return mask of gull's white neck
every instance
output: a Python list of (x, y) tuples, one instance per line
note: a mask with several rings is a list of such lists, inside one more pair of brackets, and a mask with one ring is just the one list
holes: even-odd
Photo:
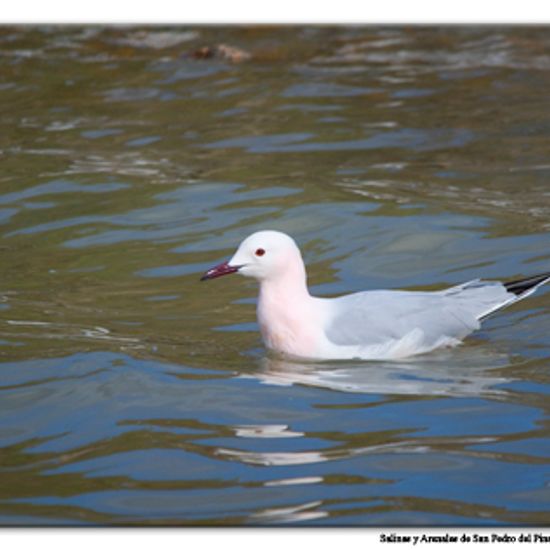
[(265, 279), (260, 282), (260, 287), (257, 314), (263, 341), (266, 347), (276, 351), (292, 355), (303, 356), (312, 356), (317, 346), (319, 337), (314, 328), (319, 324), (315, 320), (317, 313), (317, 304), (315, 299), (310, 296), (307, 287), (305, 267), (300, 259), (300, 262), (292, 262), (287, 265), (285, 270), (275, 277)]

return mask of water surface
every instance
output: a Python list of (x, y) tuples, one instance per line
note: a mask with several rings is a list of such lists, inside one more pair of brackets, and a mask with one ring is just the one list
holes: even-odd
[(401, 362), (296, 363), (268, 355), (261, 346), (254, 315), (255, 284), (238, 276), (200, 284), (199, 277), (208, 267), (228, 257), (243, 238), (257, 229), (274, 228), (292, 234), (303, 249), (313, 293), (325, 296), (371, 288), (434, 289), (480, 277), (512, 279), (550, 270), (550, 205), (548, 145), (550, 136), (550, 40), (547, 28), (423, 27), (43, 27), (0, 27), (0, 159), (0, 522), (10, 525), (487, 525), (548, 524), (550, 517), (549, 370), (550, 294), (547, 288), (491, 319), (460, 347)]

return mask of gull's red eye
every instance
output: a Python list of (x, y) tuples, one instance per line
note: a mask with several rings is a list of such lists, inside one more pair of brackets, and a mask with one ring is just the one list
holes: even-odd
[(259, 248), (255, 251), (255, 255), (260, 257), (264, 255), (265, 254), (265, 250), (263, 248)]

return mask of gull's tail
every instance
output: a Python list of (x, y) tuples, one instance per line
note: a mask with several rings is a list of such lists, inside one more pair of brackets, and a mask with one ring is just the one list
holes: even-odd
[(481, 321), (499, 310), (527, 297), (536, 291), (538, 287), (550, 281), (550, 272), (547, 273), (505, 283), (501, 283), (507, 292), (515, 295), (501, 303), (496, 305), (477, 318)]
[(529, 295), (533, 292), (540, 286), (550, 281), (550, 272), (547, 273), (519, 280), (508, 282), (503, 284), (507, 291), (514, 294), (520, 299)]

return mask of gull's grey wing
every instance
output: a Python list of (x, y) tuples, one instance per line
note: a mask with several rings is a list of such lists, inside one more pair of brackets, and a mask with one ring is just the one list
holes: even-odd
[(477, 280), (441, 291), (431, 292), (403, 291), (368, 291), (345, 296), (331, 300), (332, 315), (325, 329), (326, 337), (336, 345), (363, 346), (382, 344), (390, 340), (399, 340), (416, 330), (421, 331), (424, 344), (428, 346), (435, 344), (443, 339), (460, 340), (480, 326), (479, 319), (500, 308), (518, 299), (515, 295), (508, 292), (501, 282), (486, 282)]

